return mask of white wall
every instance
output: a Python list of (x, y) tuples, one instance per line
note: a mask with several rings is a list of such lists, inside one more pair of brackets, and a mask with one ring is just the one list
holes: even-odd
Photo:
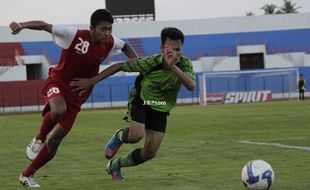
[(293, 67), (293, 63), (289, 61), (282, 56), (278, 54), (272, 54), (274, 55), (269, 55), (265, 56), (265, 68), (278, 68), (289, 67)]
[(304, 66), (310, 66), (310, 54), (304, 54)]
[[(229, 71), (240, 70), (240, 61), (239, 56), (231, 57), (225, 56), (220, 57), (203, 57), (196, 61), (192, 61), (193, 65), (194, 72), (219, 71)], [(26, 66), (28, 64), (42, 64), (41, 74), (43, 79), (47, 78), (48, 72), (50, 66), (45, 56), (39, 55), (32, 56), (20, 56), (22, 61), (25, 65), (19, 66), (17, 66), (10, 68), (4, 73), (0, 75), (0, 81), (17, 80), (27, 80)], [(266, 69), (275, 68), (294, 67), (299, 66), (310, 66), (310, 54), (300, 53), (276, 54), (268, 55), (264, 54), (265, 67)], [(118, 72), (113, 76), (133, 76), (137, 75), (137, 73)], [(100, 65), (100, 71), (105, 69), (111, 65)]]
[[(267, 69), (274, 68), (295, 67), (306, 66), (310, 66), (310, 55), (302, 52), (298, 53), (280, 54), (278, 54), (266, 55), (265, 53), (264, 58), (265, 68)], [(222, 57), (204, 57), (194, 62), (197, 66), (195, 67), (202, 69), (198, 71), (223, 71), (240, 70), (240, 63), (239, 56), (234, 57), (230, 57), (224, 56)], [(286, 58), (289, 57), (290, 59)]]
[(234, 70), (232, 71), (239, 70), (240, 70), (240, 62), (239, 57), (226, 57), (226, 58), (221, 61), (221, 62), (216, 65), (215, 66), (212, 71), (229, 71)]
[(239, 57), (239, 54), (243, 54), (256, 53), (261, 53), (266, 54), (266, 46), (264, 45), (246, 45), (242, 46), (237, 46), (237, 53)]
[(200, 65), (201, 70), (204, 71), (212, 71), (213, 67), (214, 67), (213, 58), (211, 57), (202, 57), (196, 62), (198, 65), (198, 62), (202, 63)]
[[(22, 65), (24, 66), (20, 66), (8, 67), (6, 71), (0, 75), (0, 81), (20, 81), (27, 80), (26, 70), (26, 66)], [(0, 68), (3, 69), (5, 68)]]
[(292, 55), (293, 62), (295, 67), (305, 66), (305, 53), (303, 52), (299, 52), (301, 53), (291, 53)]
[(12, 67), (2, 67), (1, 70), (2, 71), (0, 75), (0, 81), (10, 81), (23, 80), (27, 80), (27, 71), (26, 66), (30, 64), (40, 64), (41, 66), (41, 76), (43, 80), (47, 78), (50, 66), (45, 56), (41, 55), (31, 55), (27, 56), (16, 56), (16, 60), (22, 64), (23, 65), (20, 65)]

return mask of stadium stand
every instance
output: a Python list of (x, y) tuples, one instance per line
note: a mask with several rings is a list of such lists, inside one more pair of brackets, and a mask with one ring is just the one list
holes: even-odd
[(16, 55), (23, 55), (24, 53), (24, 49), (21, 44), (22, 43), (0, 43), (0, 66), (12, 66), (17, 65), (15, 58)]
[[(223, 34), (201, 35), (187, 35), (185, 44), (184, 45), (184, 55), (193, 60), (197, 60), (201, 57), (230, 56), (236, 56), (236, 47), (239, 45), (251, 45), (264, 44), (267, 50), (266, 54), (301, 52), (310, 53), (310, 37), (310, 29), (298, 29), (294, 30), (269, 31), (261, 32), (255, 32), (235, 33)], [(136, 50), (139, 56), (146, 56), (161, 52), (159, 47), (160, 41), (160, 37), (144, 37), (142, 38), (125, 38), (122, 40), (129, 42)], [(25, 50), (28, 56), (37, 52), (41, 49), (45, 50), (48, 56), (52, 60), (53, 64), (57, 64), (60, 54), (61, 49), (51, 41), (46, 41), (42, 42), (22, 42), (20, 48)], [(120, 61), (125, 59), (125, 55), (120, 55), (113, 57), (113, 61)]]
[(145, 55), (144, 48), (143, 44), (142, 43), (140, 38), (132, 38), (128, 39), (129, 42), (135, 50), (138, 55), (139, 56), (143, 56)]
[[(182, 21), (124, 23), (120, 24), (116, 23), (113, 32), (116, 36), (131, 44), (140, 56), (146, 56), (154, 54), (160, 54), (160, 40), (159, 33), (162, 28), (168, 26), (176, 26), (184, 32), (186, 37), (183, 54), (192, 60), (194, 68), (197, 73), (197, 78), (204, 72), (239, 71), (241, 67), (240, 55), (255, 52), (258, 48), (263, 56), (263, 69), (270, 69), (297, 68), (299, 73), (304, 75), (306, 80), (310, 82), (310, 27), (309, 23), (310, 13), (304, 14), (261, 16), (230, 18), (225, 18)], [(23, 35), (13, 36), (6, 29), (0, 28), (0, 66), (0, 81), (1, 79), (1, 69), (5, 72), (7, 68), (3, 65), (16, 65), (16, 55), (24, 55), (29, 56), (25, 63), (26, 70), (35, 69), (31, 71), (46, 71), (46, 76), (49, 65), (56, 65), (60, 56), (61, 49), (53, 43), (49, 35), (41, 32), (34, 35), (27, 30), (23, 31)], [(135, 76), (122, 73), (118, 75), (107, 79), (96, 85), (91, 96), (84, 107), (109, 107), (126, 105), (128, 93), (134, 82)], [(212, 78), (213, 83), (206, 88), (209, 93), (214, 93), (232, 90), (271, 90), (275, 93), (283, 93), (288, 90), (285, 84), (285, 77), (274, 76), (269, 78), (263, 78), (264, 83), (257, 80), (247, 80), (239, 86), (228, 85), (227, 80)], [(27, 106), (22, 102), (26, 102), (22, 96), (28, 97), (29, 92), (15, 83), (9, 83), (17, 88), (6, 91), (7, 86), (1, 86), (4, 82), (0, 82), (0, 97), (2, 112), (6, 112), (8, 106)], [(199, 86), (195, 92), (189, 92), (183, 86), (178, 97), (178, 102), (191, 103), (197, 103), (199, 98)], [(122, 61), (127, 58), (123, 55), (118, 55), (110, 59), (105, 60), (101, 68), (102, 69), (112, 62)], [(36, 62), (45, 56), (49, 62), (44, 65)], [(41, 93), (35, 89), (36, 95), (32, 94), (36, 102)], [(257, 48), (253, 51), (244, 51), (245, 47), (250, 49)], [(15, 97), (10, 101), (5, 98)], [(310, 95), (307, 91), (306, 97)], [(77, 26), (82, 28), (87, 26)], [(6, 76), (11, 77), (11, 73)], [(290, 89), (296, 93), (295, 89)]]

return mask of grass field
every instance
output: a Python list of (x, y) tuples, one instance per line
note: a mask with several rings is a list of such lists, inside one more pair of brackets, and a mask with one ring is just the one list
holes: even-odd
[[(113, 110), (87, 111), (81, 112), (73, 129), (60, 146), (58, 153), (54, 159), (36, 173), (35, 178), (44, 189), (67, 190), (157, 190), (240, 190), (244, 189), (240, 177), (241, 170), (245, 163), (253, 159), (262, 159), (267, 161), (272, 165), (275, 172), (275, 182), (271, 190), (309, 190), (310, 182), (310, 152), (306, 150), (293, 149), (264, 145), (244, 144), (239, 141), (247, 141), (284, 144), (292, 146), (310, 147), (310, 101), (285, 101), (269, 103), (211, 106), (184, 106), (177, 107), (171, 112), (166, 135), (156, 158), (151, 161), (137, 167), (123, 169), (127, 181), (115, 184), (105, 170), (106, 160), (103, 154), (103, 148), (106, 142), (115, 130), (126, 125), (121, 119), (126, 109)], [(0, 190), (13, 190), (24, 189), (18, 182), (18, 177), (21, 171), (29, 162), (26, 158), (25, 151), (26, 146), (37, 132), (41, 119), (39, 112), (38, 114), (0, 116)], [(120, 155), (142, 144), (124, 145), (119, 152)]]

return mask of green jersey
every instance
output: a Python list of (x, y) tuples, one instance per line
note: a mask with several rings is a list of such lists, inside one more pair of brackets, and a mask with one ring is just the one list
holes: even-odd
[[(123, 63), (121, 70), (127, 72), (138, 72), (141, 74), (136, 78), (135, 86), (130, 95), (129, 100), (130, 102), (136, 94), (139, 94), (141, 99), (144, 101), (144, 104), (149, 105), (152, 109), (163, 112), (168, 112), (176, 105), (177, 94), (180, 90), (181, 82), (174, 72), (170, 70), (164, 68), (163, 59), (163, 55), (151, 55), (153, 56), (143, 57)], [(192, 67), (191, 61), (185, 57), (181, 57), (180, 61), (175, 65), (180, 69), (194, 80), (195, 80), (195, 73)]]

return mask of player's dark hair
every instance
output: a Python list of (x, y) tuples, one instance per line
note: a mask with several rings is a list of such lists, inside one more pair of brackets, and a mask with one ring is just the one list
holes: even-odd
[(168, 27), (164, 28), (161, 32), (161, 45), (164, 45), (168, 38), (172, 40), (181, 40), (182, 44), (184, 43), (184, 35), (179, 29), (172, 27)]
[(107, 9), (98, 9), (91, 15), (90, 22), (91, 26), (95, 27), (97, 25), (103, 21), (109, 22), (109, 23), (113, 24), (114, 22), (113, 16), (112, 16), (111, 12)]

